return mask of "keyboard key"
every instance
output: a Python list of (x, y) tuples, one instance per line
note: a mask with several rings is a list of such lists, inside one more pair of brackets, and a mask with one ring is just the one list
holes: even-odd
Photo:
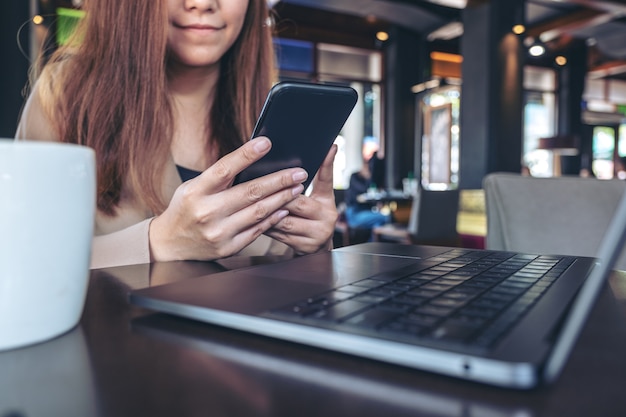
[(475, 307), (487, 308), (500, 310), (510, 304), (505, 300), (499, 299), (495, 299), (480, 297), (473, 301), (471, 305)]
[(363, 303), (372, 304), (377, 304), (385, 300), (388, 297), (372, 294), (371, 292), (367, 292), (369, 293), (359, 294), (352, 298), (352, 300)]
[(466, 315), (461, 312), (461, 313), (453, 315), (448, 321), (453, 322), (463, 326), (472, 327), (476, 329), (483, 327), (488, 321), (488, 319), (481, 317)]
[(451, 288), (453, 286), (449, 285), (445, 285), (433, 283), (428, 283), (419, 288), (421, 288), (425, 290), (438, 291), (445, 291)]
[(430, 302), (431, 305), (440, 306), (438, 307), (458, 308), (462, 306), (466, 303), (466, 301), (453, 298), (448, 298), (444, 296), (435, 299)]
[(383, 283), (379, 281), (372, 279), (367, 279), (355, 282), (354, 282), (350, 285), (358, 287), (374, 288), (383, 285)]
[(376, 308), (399, 313), (406, 313), (415, 307), (409, 304), (392, 301), (386, 301), (377, 305)]
[(450, 315), (454, 308), (446, 307), (439, 306), (431, 304), (427, 304), (417, 308), (415, 311), (420, 313), (427, 314), (439, 317), (446, 317)]
[(411, 290), (406, 293), (407, 294), (424, 298), (430, 299), (436, 296), (442, 292), (440, 291), (436, 291), (424, 289), (421, 287), (416, 288), (418, 289)]
[(429, 328), (433, 326), (440, 321), (440, 318), (432, 315), (417, 313), (412, 313), (402, 317), (399, 321), (413, 324), (419, 326), (423, 328)]
[(498, 313), (499, 310), (492, 308), (488, 308), (476, 306), (474, 307), (472, 302), (470, 305), (462, 309), (462, 314), (481, 318), (488, 319), (495, 317)]
[(420, 286), (426, 283), (431, 281), (431, 278), (426, 279), (422, 278), (412, 277), (406, 277), (408, 278), (403, 278), (397, 281), (397, 283), (402, 284), (404, 284), (413, 287)]
[(370, 328), (376, 328), (389, 321), (395, 318), (398, 314), (392, 311), (377, 309), (369, 310), (362, 313), (357, 314), (344, 321), (345, 324), (361, 327)]
[(389, 324), (383, 326), (379, 328), (379, 331), (383, 333), (387, 333), (391, 335), (396, 335), (403, 337), (415, 337), (419, 336), (423, 334), (429, 330), (429, 328), (425, 328), (418, 325), (407, 323), (403, 323), (395, 321)]
[(375, 288), (367, 293), (368, 294), (379, 296), (387, 298), (396, 295), (403, 293), (405, 290), (386, 286), (384, 287)]
[(395, 302), (404, 304), (412, 306), (416, 306), (424, 304), (430, 300), (429, 298), (422, 297), (414, 295), (408, 294), (402, 294), (394, 297), (391, 299)]

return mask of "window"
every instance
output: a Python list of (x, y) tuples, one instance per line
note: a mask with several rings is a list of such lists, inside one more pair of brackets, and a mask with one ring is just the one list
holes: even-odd
[(613, 178), (614, 166), (615, 135), (615, 131), (613, 128), (601, 126), (595, 126), (593, 132), (593, 143), (592, 147), (593, 151), (593, 155), (592, 170), (595, 176), (600, 179), (609, 179)]
[(538, 149), (539, 138), (554, 136), (556, 127), (556, 74), (554, 70), (527, 66), (524, 70), (524, 110), (523, 133), (523, 163), (528, 169), (531, 175), (539, 177), (553, 176), (553, 159), (550, 151)]
[(424, 131), (422, 137), (421, 171), (422, 184), (423, 188), (438, 190), (458, 187), (459, 159), (459, 140), (460, 86), (449, 86), (435, 89), (424, 96), (420, 105), (424, 122)]
[(312, 74), (314, 71), (314, 44), (311, 42), (276, 38), (274, 41), (275, 48), (277, 52), (277, 64), (282, 71), (289, 72), (294, 72), (304, 74)]

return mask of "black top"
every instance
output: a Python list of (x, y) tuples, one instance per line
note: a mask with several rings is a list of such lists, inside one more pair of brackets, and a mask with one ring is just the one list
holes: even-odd
[(202, 172), (193, 170), (177, 165), (176, 165), (179, 175), (182, 181), (185, 182), (198, 176), (198, 175)]

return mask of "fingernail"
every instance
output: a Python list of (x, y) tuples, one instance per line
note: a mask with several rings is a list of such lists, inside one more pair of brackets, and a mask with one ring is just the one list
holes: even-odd
[(306, 179), (308, 175), (305, 170), (299, 170), (294, 173), (292, 177), (294, 181), (302, 181)]
[(293, 188), (292, 189), (292, 195), (296, 196), (297, 195), (301, 194), (304, 189), (304, 186), (301, 184), (299, 184)]
[(266, 151), (270, 147), (270, 143), (268, 139), (266, 138), (258, 138), (254, 139), (254, 150), (258, 153), (262, 153)]
[(277, 216), (282, 219), (282, 218), (286, 217), (289, 213), (289, 211), (287, 210), (280, 210), (277, 212)]

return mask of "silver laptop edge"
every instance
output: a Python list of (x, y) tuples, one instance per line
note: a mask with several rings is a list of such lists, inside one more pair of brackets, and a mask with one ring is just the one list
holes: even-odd
[(326, 329), (306, 326), (258, 317), (216, 310), (177, 303), (134, 296), (134, 302), (145, 307), (180, 316), (217, 324), (231, 328), (323, 348), (409, 367), (490, 384), (523, 389), (532, 387), (538, 383), (537, 374), (532, 364), (512, 363), (436, 349), (394, 342), (389, 340), (371, 338), (351, 333), (344, 333)]

